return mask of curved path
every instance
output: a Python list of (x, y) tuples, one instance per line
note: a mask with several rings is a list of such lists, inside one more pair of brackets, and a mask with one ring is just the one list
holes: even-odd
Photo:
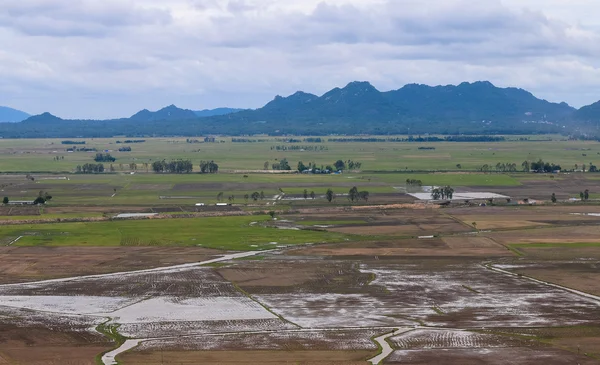
[(373, 358), (368, 360), (371, 364), (376, 365), (382, 362), (386, 358), (394, 351), (390, 345), (387, 341), (388, 338), (402, 334), (413, 330), (413, 328), (402, 328), (395, 331), (381, 336), (374, 339), (374, 341), (380, 345), (381, 349), (381, 353)]

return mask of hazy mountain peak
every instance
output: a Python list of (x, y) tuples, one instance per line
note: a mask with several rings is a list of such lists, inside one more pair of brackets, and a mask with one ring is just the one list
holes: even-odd
[(7, 107), (0, 106), (0, 123), (13, 123), (20, 122), (26, 119), (31, 116), (29, 114), (19, 110)]

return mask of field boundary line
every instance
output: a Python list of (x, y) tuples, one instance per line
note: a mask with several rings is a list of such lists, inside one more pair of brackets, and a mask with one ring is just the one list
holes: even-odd
[(496, 267), (492, 264), (484, 264), (483, 266), (493, 271), (519, 278), (523, 278), (530, 281), (540, 284), (563, 290), (571, 293), (585, 298), (590, 299), (600, 306), (600, 296), (598, 296), (581, 291), (553, 283), (541, 280), (525, 275), (519, 274), (502, 269)]
[(72, 277), (53, 279), (29, 282), (6, 284), (0, 285), (0, 289), (2, 288), (45, 284), (58, 283), (91, 279), (105, 278), (126, 275), (133, 275), (178, 270), (186, 270), (195, 268), (199, 268), (207, 264), (221, 262), (243, 257), (248, 257), (275, 251), (278, 250), (264, 250), (262, 251), (256, 251), (240, 252), (221, 256), (210, 260), (199, 262), (168, 266), (148, 269), (102, 274), (78, 276)]

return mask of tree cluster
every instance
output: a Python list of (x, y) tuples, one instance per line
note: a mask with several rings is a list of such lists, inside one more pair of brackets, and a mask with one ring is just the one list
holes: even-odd
[(116, 143), (118, 144), (125, 143), (129, 144), (136, 143), (143, 143), (147, 141), (145, 140), (127, 140), (123, 141), (117, 140)]
[(37, 198), (33, 201), (34, 205), (44, 204), (48, 201), (52, 200), (52, 197), (48, 192), (44, 191), (40, 191)]
[(443, 186), (445, 187), (437, 187), (431, 190), (431, 196), (433, 200), (447, 199), (451, 199), (453, 198), (454, 190), (452, 187), (448, 186)]
[(129, 146), (125, 146), (120, 148), (117, 150), (120, 152), (131, 152), (132, 150), (133, 149)]
[(168, 162), (164, 160), (160, 161), (156, 161), (152, 163), (152, 170), (157, 173), (179, 173), (177, 174), (186, 173), (191, 173), (193, 170), (193, 166), (191, 160), (177, 160)]
[(108, 153), (104, 154), (105, 153), (97, 153), (94, 158), (94, 161), (99, 162), (112, 162), (116, 161), (116, 158), (115, 158)]
[(413, 179), (407, 179), (406, 182), (407, 185), (410, 186), (416, 186), (421, 187), (423, 184), (421, 180)]
[(580, 192), (580, 199), (583, 201), (588, 201), (589, 199), (589, 189), (587, 189), (583, 192)]
[(213, 174), (218, 172), (219, 168), (218, 164), (213, 161), (201, 161), (200, 164), (200, 172), (203, 173), (213, 173)]
[(279, 146), (271, 146), (271, 150), (282, 151), (307, 151), (314, 152), (329, 151), (328, 147), (323, 145), (319, 146), (314, 146), (308, 145), (304, 146), (296, 145), (287, 146), (283, 145), (284, 146), (277, 145)]
[(291, 171), (291, 167), (289, 164), (289, 163), (286, 158), (285, 158), (277, 162), (272, 164), (272, 170)]
[(83, 145), (87, 143), (84, 141), (77, 141), (65, 140), (60, 142), (62, 143), (60, 144), (67, 145)]
[(540, 158), (537, 162), (532, 162), (524, 161), (522, 164), (523, 170), (526, 172), (547, 173), (551, 173), (554, 171), (560, 171), (562, 166), (552, 163), (545, 162)]
[(90, 174), (95, 173), (100, 173), (104, 172), (104, 165), (101, 163), (97, 164), (87, 163), (83, 165), (78, 165), (76, 168), (76, 173)]
[(349, 190), (348, 199), (352, 202), (358, 201), (359, 200), (363, 200), (367, 203), (369, 196), (369, 192), (367, 191), (358, 191), (357, 187), (354, 187)]

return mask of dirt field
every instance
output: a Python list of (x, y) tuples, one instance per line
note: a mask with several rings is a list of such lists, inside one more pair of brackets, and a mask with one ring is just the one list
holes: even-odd
[(429, 257), (433, 256), (444, 257), (462, 256), (469, 257), (493, 257), (514, 256), (514, 254), (504, 247), (485, 237), (445, 237), (443, 238), (411, 239), (398, 239), (387, 241), (363, 242), (348, 243), (333, 245), (323, 245), (316, 247), (290, 251), (290, 255), (327, 256), (340, 258), (349, 257), (376, 257), (381, 260), (409, 256)]
[(600, 283), (597, 276), (600, 272), (600, 261), (586, 261), (576, 262), (548, 262), (544, 263), (536, 262), (530, 264), (524, 263), (515, 265), (510, 271), (525, 275), (541, 280), (554, 283), (585, 292), (597, 295), (600, 295)]
[(125, 354), (122, 358), (123, 364), (132, 365), (187, 364), (217, 364), (221, 365), (256, 364), (291, 364), (314, 365), (367, 365), (366, 359), (371, 356), (374, 352), (364, 351), (223, 351), (171, 352), (167, 351), (165, 352), (149, 352), (145, 353), (133, 352)]
[(201, 248), (172, 248), (150, 247), (0, 247), (0, 273), (0, 284), (82, 275), (99, 274), (144, 269), (200, 261), (213, 257), (219, 251)]
[(94, 357), (100, 353), (109, 350), (113, 345), (102, 336), (93, 336), (89, 334), (64, 331), (51, 331), (43, 327), (23, 327), (4, 323), (0, 323), (0, 364), (57, 365), (65, 364), (70, 365), (95, 365)]

